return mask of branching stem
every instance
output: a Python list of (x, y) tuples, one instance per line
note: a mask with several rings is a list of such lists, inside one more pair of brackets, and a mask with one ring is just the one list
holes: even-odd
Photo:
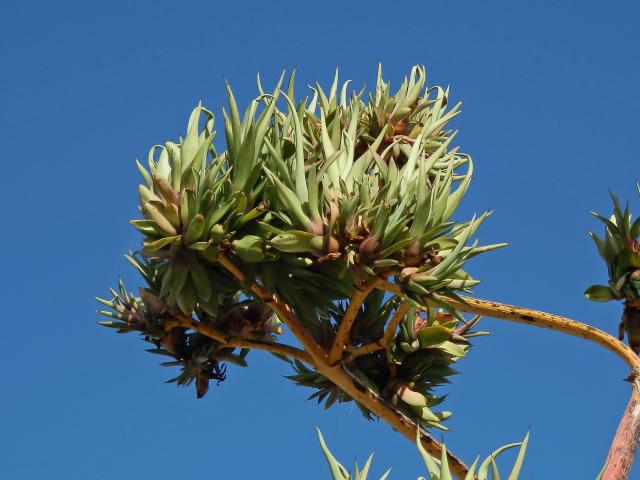
[[(386, 405), (378, 400), (368, 391), (359, 389), (339, 365), (333, 367), (326, 364), (318, 366), (317, 371), (329, 379), (352, 398), (388, 424), (394, 429), (402, 434), (413, 443), (417, 437), (416, 425), (404, 419)], [(469, 469), (465, 463), (448, 450), (447, 453), (450, 470), (460, 479), (464, 479)], [(442, 451), (442, 445), (426, 432), (421, 432), (420, 439), (423, 446), (430, 454), (439, 458)]]
[(328, 355), (328, 361), (329, 365), (335, 365), (341, 360), (344, 349), (348, 342), (352, 326), (356, 318), (362, 304), (370, 292), (375, 289), (379, 281), (378, 278), (365, 284), (359, 289), (355, 291), (350, 300), (346, 311), (341, 321), (335, 338)]
[[(585, 339), (601, 346), (617, 355), (631, 368), (633, 378), (640, 373), (640, 358), (632, 349), (611, 335), (590, 325), (561, 316), (540, 311), (496, 302), (466, 297), (460, 297), (462, 301), (452, 298), (444, 298), (448, 303), (459, 311), (549, 329)], [(385, 290), (398, 295), (404, 295), (399, 285), (384, 281), (381, 285)]]
[[(361, 390), (345, 372), (340, 365), (330, 365), (326, 353), (287, 305), (281, 302), (260, 285), (254, 282), (247, 286), (266, 303), (270, 306), (298, 339), (305, 349), (314, 363), (317, 371), (335, 384), (352, 398), (413, 442), (417, 434), (415, 425), (405, 420), (390, 408), (379, 401), (369, 392)], [(453, 454), (448, 452), (449, 465), (451, 470), (458, 478), (463, 479), (469, 471), (468, 466)], [(241, 282), (247, 283), (247, 276), (224, 254), (220, 254), (218, 261), (223, 266)], [(428, 452), (437, 457), (441, 456), (442, 448), (441, 444), (428, 434), (422, 431), (421, 438), (421, 443)], [(378, 287), (381, 280), (377, 280), (372, 289)]]
[[(356, 348), (348, 344), (351, 327), (366, 296), (376, 287), (403, 297), (403, 292), (399, 285), (379, 279), (366, 284), (353, 295), (342, 320), (330, 352), (326, 353), (286, 303), (282, 302), (256, 282), (249, 283), (248, 288), (270, 306), (301, 343), (305, 351), (287, 345), (263, 343), (252, 340), (227, 338), (213, 327), (184, 318), (176, 326), (194, 328), (202, 333), (231, 346), (261, 349), (299, 359), (314, 366), (317, 371), (374, 414), (411, 440), (416, 437), (416, 427), (377, 399), (369, 392), (361, 390), (337, 363), (340, 359), (345, 348), (355, 357), (387, 347), (399, 323), (410, 308), (410, 304), (406, 300), (398, 307), (383, 336), (379, 341)], [(640, 371), (640, 360), (633, 350), (614, 337), (592, 326), (557, 315), (496, 302), (465, 297), (444, 299), (459, 311), (545, 328), (586, 339), (601, 346), (614, 353), (625, 361), (632, 371), (629, 379), (633, 382), (632, 397), (616, 433), (602, 478), (608, 480), (627, 478), (630, 469), (640, 438), (640, 393), (638, 382)], [(228, 258), (222, 253), (217, 260), (241, 282), (247, 283), (249, 278)], [(469, 469), (460, 459), (449, 453), (450, 470), (459, 478), (464, 478)], [(422, 434), (421, 441), (426, 450), (439, 457), (442, 446), (428, 434)]]
[[(326, 361), (326, 353), (300, 321), (288, 305), (278, 299), (259, 284), (252, 282), (249, 287), (258, 297), (274, 311), (297, 338), (316, 364)], [(219, 263), (237, 278), (241, 282), (246, 283), (248, 280), (246, 275), (222, 252), (218, 258)]]
[(309, 354), (305, 351), (289, 345), (279, 343), (263, 342), (257, 340), (237, 337), (229, 337), (214, 326), (207, 323), (197, 321), (182, 315), (167, 321), (164, 326), (166, 332), (176, 327), (181, 327), (193, 330), (221, 343), (221, 347), (247, 348), (267, 351), (288, 357), (297, 359), (315, 367), (315, 363)]
[(375, 342), (358, 347), (349, 346), (347, 349), (352, 356), (356, 357), (387, 348), (390, 344), (393, 338), (393, 336), (399, 324), (411, 308), (411, 303), (405, 300), (404, 300), (397, 309), (386, 329), (382, 338)]
[(631, 369), (632, 378), (637, 377), (640, 372), (640, 360), (638, 356), (631, 348), (611, 335), (590, 325), (561, 316), (545, 312), (484, 300), (466, 297), (462, 297), (463, 302), (453, 299), (447, 299), (448, 303), (460, 311), (511, 321), (553, 330), (585, 339), (601, 346), (620, 357)]

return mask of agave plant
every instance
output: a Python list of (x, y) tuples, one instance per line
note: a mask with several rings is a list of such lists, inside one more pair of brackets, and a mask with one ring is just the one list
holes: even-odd
[[(444, 399), (432, 391), (456, 371), (451, 366), (467, 354), (477, 317), (465, 318), (446, 301), (479, 282), (461, 269), (469, 258), (505, 244), (482, 246), (470, 241), (489, 212), (464, 222), (451, 220), (474, 174), (471, 157), (452, 145), (456, 135), (447, 123), (460, 113), (460, 103), (449, 108), (449, 92), (439, 87), (426, 87), (426, 69), (417, 65), (394, 93), (379, 69), (374, 91), (349, 92), (349, 82), (340, 83), (337, 73), (328, 91), (316, 83), (302, 100), (294, 97), (295, 71), (284, 88), (284, 73), (271, 93), (266, 93), (258, 76), (258, 95), (241, 115), (231, 88), (227, 85), (229, 105), (223, 112), (226, 150), (216, 151), (213, 113), (199, 104), (191, 113), (184, 138), (151, 147), (146, 165), (136, 163), (144, 181), (139, 188), (141, 218), (130, 221), (143, 237), (140, 251), (127, 257), (147, 283), (137, 296), (121, 285), (109, 299), (99, 300), (110, 309), (102, 312), (114, 320), (101, 323), (122, 332), (139, 332), (155, 346), (148, 351), (172, 358), (163, 365), (182, 367), (174, 381), (181, 385), (195, 383), (199, 398), (206, 393), (209, 381), (225, 379), (224, 361), (244, 366), (250, 348), (269, 350), (293, 364), (295, 383), (317, 389), (312, 396), (328, 405), (353, 398), (325, 374), (338, 364), (352, 379), (358, 390), (366, 391), (393, 410), (425, 426), (441, 428), (451, 412), (430, 410)], [(277, 343), (283, 321), (306, 347), (311, 343), (318, 347), (306, 352)], [(371, 411), (359, 405), (368, 417)]]
[[(585, 291), (585, 296), (591, 300), (596, 301), (625, 300), (625, 306), (619, 328), (619, 339), (624, 340), (625, 331), (630, 346), (636, 353), (640, 353), (640, 244), (637, 239), (640, 234), (640, 218), (633, 221), (627, 204), (623, 211), (615, 195), (611, 194), (614, 208), (613, 215), (608, 219), (593, 212), (591, 213), (605, 224), (604, 239), (594, 233), (590, 232), (600, 254), (607, 266), (609, 277), (608, 285), (595, 285), (588, 287)], [(638, 190), (640, 194), (640, 184)]]
[[(497, 480), (501, 478), (496, 459), (504, 452), (512, 448), (519, 447), (518, 454), (507, 480), (518, 480), (529, 440), (529, 432), (522, 442), (510, 444), (499, 448), (492, 453), (478, 465), (479, 457), (475, 459), (464, 480), (490, 480)], [(319, 429), (318, 431), (319, 441), (329, 467), (331, 475), (333, 480), (367, 480), (369, 471), (373, 458), (373, 454), (369, 456), (362, 469), (355, 463), (353, 475), (332, 455)], [(441, 458), (435, 458), (426, 451), (418, 440), (416, 444), (424, 462), (429, 480), (452, 480), (453, 478), (448, 466), (446, 446), (443, 445)], [(391, 472), (390, 468), (379, 479), (386, 480)], [(417, 480), (426, 480), (421, 475)]]

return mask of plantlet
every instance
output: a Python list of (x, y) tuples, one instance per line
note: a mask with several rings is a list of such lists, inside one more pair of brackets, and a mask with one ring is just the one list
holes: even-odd
[[(605, 224), (605, 229), (603, 239), (591, 231), (590, 234), (596, 245), (599, 253), (606, 263), (609, 276), (608, 285), (593, 285), (585, 290), (585, 295), (589, 300), (597, 301), (624, 300), (625, 306), (621, 322), (619, 326), (619, 339), (623, 340), (626, 333), (629, 344), (636, 353), (640, 352), (640, 244), (637, 239), (640, 232), (640, 219), (632, 220), (628, 205), (622, 210), (619, 202), (615, 195), (611, 194), (614, 210), (612, 216), (608, 219), (593, 212), (591, 213)], [(640, 184), (638, 188), (640, 193)]]

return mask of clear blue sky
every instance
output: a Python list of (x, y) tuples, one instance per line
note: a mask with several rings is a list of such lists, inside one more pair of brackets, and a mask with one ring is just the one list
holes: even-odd
[[(365, 422), (353, 406), (336, 406), (326, 413), (305, 398), (310, 393), (286, 381), (287, 366), (262, 352), (250, 355), (250, 369), (230, 368), (229, 380), (198, 402), (193, 391), (162, 383), (171, 375), (135, 336), (117, 336), (96, 324), (94, 295), (99, 295), (122, 274), (132, 288), (139, 282), (121, 255), (140, 240), (127, 221), (135, 215), (137, 175), (133, 159), (146, 156), (149, 146), (182, 134), (190, 111), (200, 98), (218, 113), (224, 102), (223, 77), (228, 77), (243, 102), (253, 96), (256, 70), (271, 84), (283, 66), (297, 66), (300, 85), (317, 79), (328, 83), (336, 65), (358, 84), (373, 83), (378, 60), (396, 86), (414, 62), (426, 64), (430, 83), (451, 84), (453, 99), (464, 99), (464, 113), (454, 121), (461, 128), (460, 143), (474, 157), (477, 173), (459, 216), (490, 208), (496, 211), (478, 233), (483, 243), (510, 241), (510, 247), (475, 260), (468, 269), (485, 283), (475, 289), (477, 296), (554, 311), (615, 333), (621, 306), (588, 303), (581, 295), (586, 285), (603, 281), (606, 273), (586, 232), (597, 224), (587, 210), (609, 211), (608, 188), (640, 207), (634, 188), (639, 175), (640, 62), (637, 25), (640, 12), (637, 2), (451, 2), (301, 1), (257, 1), (3, 2), (0, 8), (0, 130), (4, 208), (0, 421), (0, 477), (11, 480), (264, 478), (328, 478), (313, 427), (319, 425), (337, 456), (348, 463), (375, 450), (374, 474), (393, 465), (393, 479), (411, 479), (423, 471), (415, 448), (385, 425)], [(577, 339), (487, 319), (483, 326), (495, 335), (479, 339), (453, 384), (441, 390), (454, 414), (444, 441), (465, 460), (522, 437), (531, 425), (532, 437), (522, 479), (589, 479), (599, 470), (629, 392), (624, 364), (609, 353)]]

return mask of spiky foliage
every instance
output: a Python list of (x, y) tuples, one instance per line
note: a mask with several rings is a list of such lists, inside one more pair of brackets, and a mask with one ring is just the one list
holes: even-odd
[[(507, 480), (518, 480), (529, 440), (529, 432), (522, 442), (510, 444), (499, 448), (492, 453), (478, 466), (479, 456), (474, 462), (464, 480), (490, 480), (499, 480), (501, 476), (496, 461), (497, 457), (505, 451), (519, 446), (518, 454)], [(333, 480), (367, 480), (373, 456), (369, 456), (364, 466), (360, 469), (356, 461), (352, 475), (334, 456), (328, 448), (320, 430), (318, 430), (319, 440), (330, 470), (331, 475)], [(441, 458), (436, 458), (426, 452), (418, 440), (417, 447), (422, 457), (430, 480), (454, 480), (448, 468), (447, 448), (443, 445)], [(391, 468), (382, 475), (379, 480), (386, 480), (390, 474)], [(426, 480), (421, 475), (417, 480)]]
[[(345, 351), (379, 341), (394, 314), (400, 318), (388, 343), (363, 355), (343, 356), (342, 365), (365, 388), (427, 425), (437, 427), (450, 413), (435, 414), (428, 408), (441, 401), (431, 391), (455, 372), (450, 365), (467, 354), (471, 324), (448, 305), (445, 299), (478, 283), (461, 268), (470, 257), (502, 245), (478, 246), (468, 242), (489, 212), (460, 223), (451, 219), (469, 185), (473, 171), (472, 158), (451, 146), (456, 133), (446, 126), (460, 112), (458, 104), (449, 109), (448, 90), (427, 86), (424, 67), (414, 67), (395, 94), (379, 69), (374, 91), (348, 94), (348, 81), (340, 86), (337, 73), (328, 92), (317, 83), (301, 101), (294, 98), (294, 74), (283, 89), (284, 73), (272, 93), (265, 93), (258, 78), (259, 95), (241, 115), (230, 87), (228, 112), (223, 110), (226, 150), (219, 152), (214, 148), (214, 114), (199, 104), (191, 114), (184, 139), (152, 147), (146, 167), (137, 162), (144, 182), (139, 189), (141, 218), (131, 222), (143, 235), (143, 249), (133, 262), (148, 284), (137, 298), (121, 292), (108, 302), (120, 331), (139, 331), (158, 346), (152, 351), (170, 355), (183, 368), (178, 383), (200, 382), (199, 395), (204, 391), (207, 378), (221, 378), (218, 362), (231, 360), (243, 365), (246, 352), (224, 347), (224, 339), (241, 338), (269, 344), (281, 329), (267, 302), (248, 287), (255, 282), (287, 304), (322, 348), (330, 349), (354, 293), (376, 279), (387, 279), (401, 287), (401, 294), (386, 295), (374, 290), (357, 309)], [(350, 399), (325, 377), (297, 362), (293, 380), (319, 389), (317, 396), (329, 404)], [(218, 331), (217, 338), (189, 332), (191, 320)], [(248, 277), (242, 283), (221, 264), (222, 254)]]
[[(452, 315), (427, 309), (412, 307), (402, 320), (394, 341), (388, 348), (366, 355), (348, 358), (344, 361), (345, 367), (357, 384), (409, 418), (419, 420), (424, 426), (447, 430), (449, 429), (441, 423), (452, 415), (449, 411), (433, 412), (432, 408), (440, 404), (446, 397), (435, 395), (434, 388), (449, 382), (448, 377), (459, 373), (451, 366), (465, 357), (470, 347), (469, 339), (474, 336), (483, 335), (487, 332), (469, 332), (477, 321), (477, 317), (466, 323), (462, 323)], [(381, 291), (369, 296), (355, 321), (351, 339), (354, 344), (368, 344), (381, 336), (384, 327), (396, 306), (397, 298), (385, 299)], [(288, 377), (300, 385), (316, 390), (309, 398), (324, 404), (327, 409), (336, 402), (344, 402), (352, 400), (332, 382), (299, 361), (294, 361), (295, 374)], [(370, 412), (358, 404), (365, 417), (370, 418)]]
[[(640, 234), (640, 217), (633, 222), (628, 203), (623, 211), (615, 195), (611, 194), (614, 210), (612, 215), (608, 219), (593, 212), (591, 213), (605, 224), (605, 230), (603, 239), (591, 231), (590, 234), (594, 241), (600, 254), (607, 266), (609, 278), (608, 285), (595, 285), (588, 287), (585, 291), (585, 296), (589, 299), (595, 301), (625, 300), (625, 306), (619, 330), (619, 339), (623, 340), (625, 331), (630, 345), (636, 352), (640, 354), (640, 244), (637, 239)], [(638, 188), (640, 194), (640, 184)]]
[[(99, 322), (104, 326), (117, 329), (118, 333), (140, 332), (148, 342), (155, 346), (146, 352), (171, 357), (172, 361), (162, 362), (162, 366), (170, 367), (181, 366), (181, 373), (167, 382), (186, 386), (195, 382), (198, 399), (204, 396), (208, 389), (209, 380), (222, 381), (226, 378), (226, 367), (219, 362), (226, 362), (241, 366), (246, 366), (247, 349), (238, 350), (226, 347), (197, 332), (189, 332), (187, 328), (182, 327), (166, 328), (166, 324), (181, 313), (178, 306), (169, 304), (160, 298), (161, 283), (160, 276), (163, 272), (165, 276), (167, 264), (156, 259), (147, 260), (139, 255), (130, 254), (125, 257), (138, 270), (146, 281), (148, 286), (140, 289), (140, 295), (136, 296), (131, 292), (127, 292), (121, 280), (118, 290), (110, 289), (111, 297), (107, 299), (98, 298), (99, 302), (110, 309), (98, 312), (114, 320)], [(274, 335), (282, 332), (279, 322), (266, 307), (251, 300), (240, 301), (239, 295), (220, 289), (221, 300), (217, 307), (217, 320), (229, 334), (241, 334), (250, 338), (266, 341), (273, 341)], [(199, 308), (198, 313), (202, 318), (207, 314)]]

